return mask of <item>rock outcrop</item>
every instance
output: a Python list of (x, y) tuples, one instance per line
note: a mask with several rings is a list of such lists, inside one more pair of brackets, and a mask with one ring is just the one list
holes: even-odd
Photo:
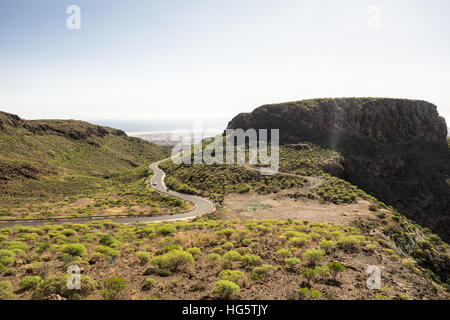
[(280, 143), (285, 144), (294, 144), (304, 141), (315, 143), (341, 153), (344, 158), (344, 171), (341, 176), (388, 204), (392, 205), (401, 212), (420, 223), (432, 228), (446, 239), (450, 239), (450, 154), (446, 139), (448, 133), (445, 119), (439, 116), (436, 105), (423, 101), (400, 99), (370, 98), (342, 98), (340, 99), (317, 99), (262, 106), (249, 113), (239, 114), (228, 124), (228, 128), (280, 129)]
[(396, 143), (409, 140), (412, 138), (427, 141), (444, 141), (447, 134), (447, 128), (444, 118), (438, 116), (436, 105), (423, 101), (398, 99), (364, 98), (344, 98), (340, 99), (318, 99), (261, 106), (250, 113), (242, 113), (235, 117), (229, 124), (229, 128), (280, 128), (281, 139), (286, 142), (297, 142), (299, 137), (311, 135), (313, 139), (324, 136), (328, 136), (332, 133), (348, 133), (372, 138), (382, 143)]

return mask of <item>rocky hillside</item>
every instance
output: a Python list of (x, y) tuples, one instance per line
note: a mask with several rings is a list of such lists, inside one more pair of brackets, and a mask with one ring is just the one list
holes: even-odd
[(444, 118), (439, 116), (436, 106), (424, 101), (397, 99), (371, 98), (343, 98), (339, 99), (317, 99), (262, 106), (249, 113), (238, 114), (229, 124), (227, 128), (269, 128), (280, 128), (280, 137), (282, 145), (308, 141), (341, 153), (343, 157), (343, 170), (337, 174), (388, 204), (392, 205), (409, 217), (424, 225), (431, 227), (445, 238), (449, 240), (450, 220), (450, 152), (446, 141), (447, 127)]
[[(83, 207), (71, 207), (72, 213), (78, 215), (81, 211), (92, 214), (92, 208), (104, 208), (104, 204), (96, 206), (86, 200), (76, 200), (87, 197), (99, 202), (99, 190), (105, 191), (101, 198), (109, 201), (127, 199), (116, 198), (127, 192), (123, 186), (130, 187), (135, 182), (143, 193), (147, 188), (140, 182), (149, 175), (144, 166), (169, 155), (168, 150), (144, 140), (127, 136), (123, 131), (79, 121), (69, 120), (24, 120), (16, 115), (0, 112), (0, 217), (36, 217), (65, 214), (63, 209), (73, 202), (86, 202)], [(64, 203), (56, 204), (57, 200)], [(133, 207), (132, 202), (129, 207)]]

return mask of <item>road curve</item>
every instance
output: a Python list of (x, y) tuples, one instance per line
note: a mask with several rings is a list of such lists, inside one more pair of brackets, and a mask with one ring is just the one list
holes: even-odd
[(171, 190), (168, 192), (164, 182), (165, 173), (157, 166), (162, 162), (169, 159), (164, 159), (157, 162), (150, 164), (149, 167), (154, 173), (150, 179), (150, 187), (163, 194), (169, 195), (192, 203), (195, 207), (191, 210), (183, 213), (173, 213), (165, 215), (155, 216), (133, 217), (120, 217), (116, 218), (112, 217), (92, 218), (79, 218), (59, 220), (50, 220), (52, 219), (33, 221), (16, 221), (6, 222), (0, 221), (0, 227), (10, 227), (16, 225), (28, 225), (26, 226), (41, 225), (47, 223), (55, 224), (70, 223), (86, 223), (94, 221), (109, 220), (118, 223), (128, 224), (140, 222), (155, 223), (191, 219), (213, 211), (215, 207), (213, 203), (207, 199), (195, 196), (179, 193)]

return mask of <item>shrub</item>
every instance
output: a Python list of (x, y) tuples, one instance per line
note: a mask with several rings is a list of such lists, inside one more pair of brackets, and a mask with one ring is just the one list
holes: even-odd
[(49, 297), (54, 294), (57, 294), (65, 298), (72, 299), (78, 299), (82, 297), (86, 297), (97, 289), (98, 289), (98, 283), (91, 278), (87, 276), (81, 275), (81, 286), (80, 290), (69, 289), (67, 285), (68, 280), (71, 275), (67, 274), (60, 275), (54, 276), (49, 277), (39, 284), (35, 290), (32, 295), (32, 299), (36, 299), (41, 300)]
[(286, 264), (287, 264), (290, 269), (294, 269), (296, 265), (300, 263), (300, 259), (299, 259), (295, 257), (291, 257), (293, 258), (289, 258), (284, 260)]
[(259, 256), (252, 254), (244, 254), (241, 259), (245, 264), (245, 265), (252, 266), (257, 266), (261, 265), (262, 261), (262, 260)]
[(303, 267), (302, 274), (302, 275), (307, 281), (308, 286), (310, 286), (310, 282), (314, 280), (315, 279), (318, 272), (318, 269), (304, 268)]
[(242, 256), (237, 251), (231, 250), (229, 251), (223, 255), (223, 258), (228, 261), (230, 261), (232, 262), (241, 260)]
[(66, 253), (72, 256), (84, 256), (87, 252), (85, 247), (81, 244), (66, 244), (68, 245), (64, 245), (61, 247), (61, 251), (62, 253)]
[(328, 253), (336, 247), (336, 246), (335, 242), (327, 240), (322, 240), (319, 244), (320, 247), (325, 250), (326, 253)]
[(168, 225), (162, 225), (157, 228), (157, 232), (162, 235), (168, 235), (172, 234), (176, 232), (176, 228), (174, 226)]
[(243, 278), (243, 274), (241, 271), (237, 270), (223, 270), (219, 273), (219, 277), (223, 280), (227, 280), (235, 283), (239, 283), (239, 281)]
[(337, 275), (339, 272), (343, 272), (345, 269), (345, 268), (342, 264), (342, 263), (336, 261), (332, 261), (327, 264), (327, 266), (330, 271), (332, 275), (334, 280), (336, 280)]
[(376, 212), (378, 209), (379, 208), (378, 205), (374, 204), (370, 204), (372, 205), (369, 205), (368, 209), (371, 211)]
[(105, 235), (100, 239), (99, 243), (105, 246), (112, 246), (110, 245), (114, 244), (114, 239), (112, 239), (109, 235)]
[(9, 250), (20, 249), (26, 252), (29, 250), (28, 246), (25, 242), (19, 241), (12, 241), (8, 242), (8, 248)]
[(44, 277), (48, 274), (52, 267), (52, 264), (49, 262), (36, 262), (26, 266), (26, 272), (30, 274), (39, 276), (43, 278)]
[(320, 298), (321, 294), (316, 290), (312, 288), (311, 289), (305, 288), (301, 288), (299, 289), (300, 299), (315, 299)]
[(344, 236), (343, 238), (338, 241), (338, 245), (345, 250), (350, 251), (356, 250), (359, 244), (360, 245), (362, 241), (362, 240), (360, 236), (352, 235), (348, 235), (350, 236)]
[(15, 294), (14, 293), (13, 287), (11, 283), (7, 281), (0, 281), (0, 300), (14, 300), (17, 298)]
[(8, 266), (14, 264), (15, 260), (14, 257), (15, 255), (13, 251), (11, 250), (0, 250), (0, 264), (4, 266)]
[(234, 248), (234, 247), (233, 243), (229, 242), (227, 242), (223, 244), (222, 247), (224, 250), (229, 250)]
[(306, 243), (310, 238), (311, 237), (305, 234), (301, 234), (303, 235), (300, 235), (290, 238), (287, 244), (294, 247), (301, 247), (305, 245)]
[(420, 272), (420, 271), (415, 265), (415, 264), (414, 260), (410, 259), (403, 259), (401, 263), (405, 266), (412, 270), (413, 271), (419, 274)]
[(191, 247), (193, 248), (188, 248), (186, 251), (189, 253), (195, 258), (199, 257), (201, 254), (201, 249), (200, 249), (196, 247)]
[(27, 290), (34, 289), (44, 280), (39, 276), (26, 276), (20, 281), (19, 286), (21, 289), (26, 291)]
[(270, 265), (265, 264), (260, 267), (254, 267), (250, 273), (250, 277), (254, 280), (258, 280), (268, 275), (273, 269), (274, 268)]
[(142, 265), (146, 264), (150, 259), (151, 255), (149, 252), (144, 251), (140, 251), (135, 254), (138, 259), (139, 259), (139, 263)]
[(113, 258), (120, 256), (120, 251), (117, 250), (109, 247), (107, 246), (102, 245), (95, 247), (94, 251), (100, 253), (104, 254), (106, 256)]
[(67, 237), (75, 236), (77, 234), (76, 231), (75, 231), (71, 229), (64, 229), (60, 231), (60, 233)]
[(302, 256), (310, 265), (315, 265), (322, 259), (325, 254), (325, 252), (321, 250), (317, 249), (312, 249), (304, 252)]
[(212, 261), (216, 261), (220, 259), (220, 255), (216, 253), (212, 253), (208, 255), (208, 260)]
[(191, 254), (188, 252), (180, 250), (172, 250), (164, 255), (155, 257), (151, 261), (151, 263), (156, 265), (163, 271), (168, 271), (173, 272), (177, 270), (180, 266), (194, 263), (194, 260)]
[(166, 253), (173, 250), (182, 250), (182, 248), (178, 245), (169, 245), (165, 247), (164, 247), (162, 251), (165, 253)]
[(110, 277), (104, 281), (104, 289), (101, 293), (105, 300), (113, 300), (117, 295), (117, 294), (125, 288), (125, 283), (124, 279), (116, 277)]
[(144, 290), (149, 290), (156, 284), (156, 280), (152, 278), (146, 278), (143, 283), (142, 288)]
[(215, 293), (222, 299), (226, 299), (231, 297), (240, 291), (240, 287), (236, 284), (230, 281), (226, 280), (220, 280), (215, 283), (215, 285), (213, 291)]
[(218, 231), (217, 234), (222, 235), (224, 235), (228, 240), (234, 233), (236, 231), (230, 228), (226, 228), (228, 229), (223, 229)]
[(286, 249), (281, 249), (277, 251), (276, 254), (282, 258), (292, 257), (290, 256), (292, 256), (292, 252), (290, 250)]

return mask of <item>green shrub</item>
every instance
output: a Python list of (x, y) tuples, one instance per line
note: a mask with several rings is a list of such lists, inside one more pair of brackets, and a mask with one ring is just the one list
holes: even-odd
[(13, 287), (11, 283), (7, 281), (0, 281), (0, 300), (13, 300), (17, 299), (16, 295), (14, 293)]
[(102, 236), (99, 242), (101, 244), (105, 246), (109, 246), (113, 245), (115, 241), (108, 235), (103, 235), (105, 236)]
[(182, 250), (182, 248), (178, 245), (169, 245), (165, 247), (164, 247), (162, 251), (162, 252), (166, 253), (173, 250)]
[(235, 230), (233, 229), (227, 228), (229, 229), (223, 229), (218, 231), (217, 234), (222, 235), (224, 235), (228, 240), (235, 232)]
[(274, 268), (270, 265), (265, 264), (261, 266), (253, 268), (251, 272), (250, 273), (250, 277), (254, 280), (258, 280), (267, 276), (273, 269)]
[(14, 256), (15, 258), (15, 253), (11, 250), (0, 250), (0, 264), (6, 267), (7, 266), (14, 264), (15, 261)]
[(246, 254), (241, 257), (241, 261), (243, 261), (245, 265), (250, 266), (258, 266), (262, 264), (262, 260), (258, 255), (250, 254)]
[(138, 259), (139, 259), (139, 263), (142, 265), (146, 264), (150, 259), (151, 258), (151, 254), (148, 252), (144, 251), (140, 251), (135, 254)]
[(300, 299), (303, 299), (301, 300), (307, 299), (309, 300), (316, 299), (320, 298), (321, 294), (316, 290), (312, 288), (311, 289), (305, 288), (301, 288), (299, 289)]
[(176, 232), (176, 228), (174, 226), (168, 225), (162, 225), (157, 228), (157, 232), (162, 235), (170, 235), (175, 233)]
[(227, 299), (231, 297), (240, 291), (240, 287), (236, 284), (233, 282), (226, 280), (220, 280), (215, 283), (215, 285), (213, 291), (215, 293), (222, 299)]
[(350, 251), (356, 250), (361, 243), (362, 241), (361, 236), (351, 235), (347, 236), (345, 236), (341, 239), (338, 241), (338, 245), (345, 250)]
[(194, 260), (191, 254), (188, 252), (180, 250), (172, 250), (164, 255), (155, 257), (151, 261), (151, 263), (159, 267), (160, 270), (173, 272), (177, 270), (180, 266), (184, 265), (193, 264)]
[(302, 275), (307, 281), (308, 286), (310, 286), (311, 281), (312, 281), (316, 278), (318, 271), (318, 269), (304, 268), (302, 270)]
[(77, 233), (77, 232), (71, 229), (64, 229), (60, 231), (60, 233), (67, 237), (75, 236)]
[(319, 244), (320, 247), (325, 250), (326, 253), (328, 253), (336, 247), (336, 243), (332, 241), (326, 240), (322, 240)]
[(287, 265), (290, 269), (294, 269), (296, 265), (300, 263), (300, 259), (299, 259), (295, 257), (291, 257), (293, 258), (289, 258), (284, 260)]
[(302, 256), (310, 265), (315, 265), (322, 259), (325, 254), (325, 252), (321, 250), (317, 249), (312, 249), (304, 252)]
[(302, 235), (293, 236), (295, 237), (290, 238), (287, 244), (290, 246), (297, 247), (302, 247), (309, 241), (311, 237), (310, 236), (305, 234), (300, 234)]
[(44, 280), (39, 276), (26, 276), (20, 281), (19, 286), (21, 289), (26, 291), (27, 290), (34, 289)]
[(223, 244), (222, 247), (224, 250), (229, 250), (234, 248), (234, 247), (233, 243), (229, 242), (227, 242)]
[(332, 275), (334, 280), (336, 280), (337, 275), (339, 272), (343, 272), (345, 269), (345, 268), (342, 264), (342, 263), (336, 261), (332, 261), (328, 263), (327, 266), (330, 271)]
[(221, 256), (219, 254), (215, 253), (212, 253), (208, 255), (208, 260), (213, 261), (217, 261), (219, 260)]
[(111, 258), (115, 258), (120, 256), (120, 251), (117, 250), (109, 247), (107, 246), (101, 245), (96, 247), (95, 247), (94, 251), (102, 254)]
[(234, 262), (235, 261), (240, 261), (242, 258), (241, 254), (234, 250), (231, 250), (229, 251), (223, 255), (223, 258), (228, 261)]
[(8, 243), (8, 248), (9, 250), (20, 249), (26, 252), (30, 249), (29, 248), (28, 246), (25, 242), (19, 241), (11, 241), (9, 242)]
[(292, 256), (292, 252), (290, 250), (286, 249), (281, 249), (276, 252), (276, 255), (282, 257), (280, 258), (284, 258), (291, 257)]
[(50, 262), (35, 262), (31, 264), (26, 266), (26, 269), (25, 269), (28, 274), (36, 275), (41, 277), (44, 278), (48, 274), (52, 267), (52, 263)]
[(121, 278), (115, 277), (110, 277), (104, 281), (104, 288), (101, 293), (105, 300), (113, 300), (117, 295), (117, 294), (125, 288), (125, 280)]
[(219, 277), (223, 280), (227, 280), (235, 283), (239, 283), (239, 281), (243, 278), (243, 274), (241, 271), (237, 270), (223, 270), (219, 273)]
[(98, 289), (98, 283), (91, 278), (87, 276), (81, 275), (81, 286), (80, 290), (69, 289), (67, 285), (69, 278), (72, 275), (66, 274), (61, 274), (63, 275), (51, 276), (47, 278), (37, 286), (36, 290), (32, 293), (32, 299), (42, 300), (54, 294), (57, 294), (65, 298), (70, 299), (78, 299), (82, 297), (86, 297), (93, 292)]
[(152, 278), (146, 278), (143, 283), (142, 288), (144, 290), (149, 290), (153, 287), (155, 286), (156, 282), (156, 280)]
[(84, 256), (87, 252), (86, 248), (81, 244), (66, 244), (68, 245), (63, 245), (61, 248), (61, 252), (64, 253), (66, 253), (72, 256), (80, 256), (78, 257)]
[(185, 250), (189, 253), (195, 258), (199, 257), (201, 254), (201, 249), (200, 249), (196, 247), (191, 247), (193, 248), (189, 248)]

